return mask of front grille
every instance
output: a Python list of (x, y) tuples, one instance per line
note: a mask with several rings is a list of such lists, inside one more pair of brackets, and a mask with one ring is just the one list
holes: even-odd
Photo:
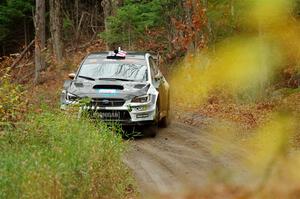
[(130, 121), (131, 119), (129, 112), (125, 110), (89, 110), (90, 115), (92, 118), (99, 119), (107, 121)]
[(125, 101), (124, 99), (108, 99), (98, 98), (94, 98), (96, 99), (92, 99), (91, 104), (91, 106), (100, 107), (120, 107), (124, 105)]

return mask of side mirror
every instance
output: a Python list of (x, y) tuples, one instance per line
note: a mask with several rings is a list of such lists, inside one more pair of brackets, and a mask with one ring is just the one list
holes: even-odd
[(75, 77), (76, 76), (75, 73), (71, 73), (67, 75), (69, 76), (68, 77), (73, 80)]
[(159, 73), (157, 73), (154, 77), (155, 81), (159, 81), (162, 80), (162, 75)]
[(153, 58), (155, 61), (156, 66), (159, 66), (160, 65), (160, 61), (161, 59), (159, 54), (155, 56), (153, 56)]

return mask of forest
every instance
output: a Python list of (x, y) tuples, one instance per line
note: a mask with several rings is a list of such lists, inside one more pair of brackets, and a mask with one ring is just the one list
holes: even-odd
[[(299, 198), (300, 174), (298, 170), (300, 163), (299, 147), (300, 141), (300, 0), (90, 0), (1, 0), (0, 8), (0, 198), (144, 198), (150, 194), (151, 198), (242, 198)], [(115, 50), (120, 47), (126, 51), (148, 52), (158, 57), (158, 66), (170, 84), (171, 98), (171, 126), (161, 132), (154, 140), (129, 138), (124, 140), (122, 136), (123, 129), (117, 125), (112, 126), (86, 118), (78, 119), (78, 106), (64, 113), (59, 107), (61, 90), (69, 73), (76, 71), (83, 58), (90, 53)], [(186, 182), (191, 183), (176, 189), (170, 185)], [(144, 191), (151, 186), (151, 192)], [(197, 188), (196, 181), (201, 183)], [(167, 189), (162, 191), (158, 187)]]

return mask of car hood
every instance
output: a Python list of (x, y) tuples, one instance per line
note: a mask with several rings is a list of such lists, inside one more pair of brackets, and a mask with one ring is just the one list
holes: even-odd
[(95, 80), (97, 81), (76, 80), (71, 83), (71, 84), (68, 90), (68, 92), (69, 92), (81, 98), (85, 97), (94, 98), (121, 98), (127, 100), (131, 99), (136, 96), (139, 96), (147, 94), (148, 90), (149, 90), (150, 84), (146, 82), (133, 82), (117, 81)]

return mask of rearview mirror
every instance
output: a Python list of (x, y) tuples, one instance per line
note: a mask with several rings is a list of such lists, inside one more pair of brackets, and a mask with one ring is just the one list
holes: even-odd
[(75, 77), (76, 76), (75, 73), (71, 73), (67, 75), (69, 76), (68, 77), (73, 80)]

